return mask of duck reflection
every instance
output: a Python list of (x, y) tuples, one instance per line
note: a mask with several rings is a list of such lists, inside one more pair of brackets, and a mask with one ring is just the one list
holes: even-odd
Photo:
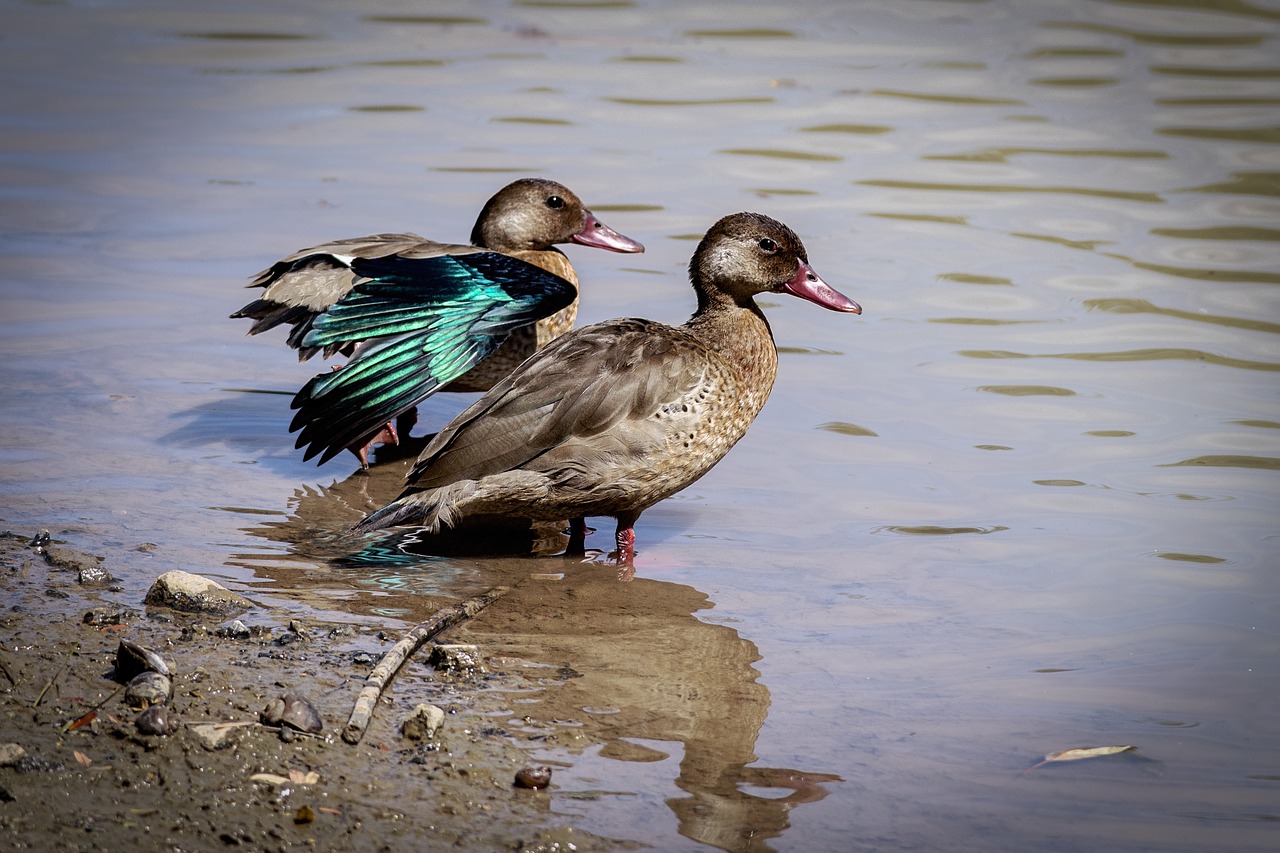
[[(797, 805), (822, 799), (838, 776), (801, 770), (757, 767), (754, 747), (770, 705), (770, 691), (758, 681), (756, 646), (729, 627), (705, 623), (694, 614), (713, 606), (706, 595), (687, 585), (638, 577), (621, 584), (612, 564), (553, 557), (530, 559), (529, 554), (555, 554), (568, 540), (560, 528), (496, 527), (424, 539), (402, 533), (372, 544), (337, 533), (399, 491), (405, 461), (380, 465), (327, 488), (300, 488), (292, 498), (286, 519), (265, 521), (248, 532), (286, 545), (294, 567), (286, 570), (286, 560), (264, 569), (261, 555), (240, 555), (258, 570), (289, 584), (301, 584), (308, 573), (295, 568), (299, 559), (328, 566), (323, 582), (330, 589), (348, 575), (356, 596), (346, 602), (364, 617), (396, 605), (406, 613), (426, 615), (435, 606), (423, 594), (455, 601), (493, 584), (509, 585), (512, 590), (477, 619), (451, 632), (455, 641), (478, 643), (493, 659), (526, 663), (539, 690), (521, 694), (520, 723), (552, 732), (553, 749), (578, 755), (591, 751), (620, 763), (612, 786), (625, 783), (628, 763), (662, 756), (637, 742), (682, 753), (675, 785), (687, 795), (667, 800), (683, 836), (727, 851), (770, 851), (769, 841), (790, 827), (790, 813)], [(572, 732), (568, 742), (553, 735)], [(381, 579), (371, 592), (369, 577)]]

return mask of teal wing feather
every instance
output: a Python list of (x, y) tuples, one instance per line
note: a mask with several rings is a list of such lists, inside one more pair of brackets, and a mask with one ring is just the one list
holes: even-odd
[(297, 442), (307, 460), (319, 454), (321, 463), (374, 435), (381, 427), (464, 373), (493, 352), (513, 330), (527, 326), (570, 305), (578, 294), (572, 283), (526, 262), (493, 251), (426, 258), (393, 257), (352, 260), (352, 270), (364, 279), (347, 296), (315, 318), (303, 344), (314, 348), (360, 342), (351, 360), (341, 369), (314, 377), (294, 398), (296, 413), (289, 430), (300, 431)]

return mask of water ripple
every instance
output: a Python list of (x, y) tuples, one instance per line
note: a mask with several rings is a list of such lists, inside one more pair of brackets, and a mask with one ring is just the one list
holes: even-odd
[(1231, 468), (1245, 468), (1280, 471), (1280, 458), (1243, 455), (1220, 454), (1199, 456), (1173, 463), (1168, 463), (1159, 467), (1208, 467)]
[(1017, 99), (982, 97), (966, 95), (953, 95), (937, 93), (912, 92), (898, 90), (872, 89), (869, 94), (885, 97), (961, 105), (992, 106), (1026, 106), (1025, 102)]
[(1274, 323), (1223, 315), (1214, 315), (1161, 307), (1142, 299), (1118, 298), (1097, 298), (1085, 300), (1083, 304), (1089, 310), (1096, 310), (1122, 314), (1153, 314), (1235, 328), (1239, 328), (1270, 333), (1280, 333), (1280, 323)]
[(1074, 158), (1156, 159), (1168, 159), (1170, 155), (1164, 151), (1149, 149), (1062, 149), (1031, 147), (990, 147), (971, 152), (953, 154), (925, 155), (920, 159), (929, 160), (973, 162), (1007, 162), (1010, 157), (1026, 155), (1041, 155)]
[(964, 184), (895, 180), (873, 180), (858, 180), (854, 184), (899, 189), (910, 189), (932, 191), (953, 191), (983, 193), (1037, 193), (1083, 195), (1159, 204), (1164, 203), (1164, 199), (1157, 193), (1058, 186), (1030, 186), (995, 184)]
[[(1268, 39), (1267, 35), (1259, 33), (1161, 33), (1127, 29), (1122, 27), (1090, 22), (1053, 21), (1040, 24), (1047, 29), (1072, 30), (1122, 36), (1139, 43), (1157, 44), (1167, 46), (1206, 47), (1210, 46), (1243, 47), (1262, 45)], [(1214, 4), (1220, 8), (1228, 4), (1230, 0)], [(1136, 4), (1143, 0), (1131, 0)]]
[(963, 357), (979, 359), (1015, 359), (1046, 358), (1104, 362), (1153, 361), (1173, 359), (1204, 362), (1225, 366), (1251, 370), (1280, 371), (1280, 363), (1255, 361), (1228, 357), (1193, 349), (1173, 348), (1150, 348), (1146, 349), (1108, 352), (1054, 353), (1046, 354), (1031, 354), (994, 350), (966, 350), (956, 353)]
[(874, 529), (872, 533), (888, 532), (906, 535), (927, 536), (959, 535), (972, 534), (984, 535), (1008, 530), (1008, 526), (996, 525), (988, 527), (971, 526), (955, 527), (932, 525), (906, 526), (898, 525), (888, 525)]

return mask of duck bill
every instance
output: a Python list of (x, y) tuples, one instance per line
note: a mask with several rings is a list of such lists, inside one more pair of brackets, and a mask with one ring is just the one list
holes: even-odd
[(858, 304), (833, 288), (814, 272), (807, 262), (801, 261), (795, 276), (783, 284), (783, 289), (796, 296), (831, 310), (848, 313), (861, 314), (862, 310)]
[(643, 245), (615, 231), (596, 218), (588, 209), (585, 213), (585, 225), (582, 230), (570, 238), (572, 242), (579, 244), (622, 253), (640, 253), (645, 251)]

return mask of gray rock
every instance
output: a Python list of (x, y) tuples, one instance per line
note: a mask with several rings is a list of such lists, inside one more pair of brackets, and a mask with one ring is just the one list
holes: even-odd
[(215, 724), (205, 724), (191, 727), (190, 732), (197, 742), (206, 750), (215, 751), (230, 748), (237, 743), (244, 728), (240, 726), (226, 726)]
[(25, 749), (17, 743), (0, 744), (0, 767), (5, 767), (14, 765), (26, 755)]
[(153, 583), (144, 600), (147, 605), (165, 606), (188, 612), (219, 613), (250, 608), (254, 605), (247, 599), (204, 577), (174, 569), (163, 574)]
[(461, 675), (471, 675), (485, 672), (482, 658), (477, 646), (468, 644), (437, 644), (432, 647), (428, 660), (430, 664), (438, 670)]
[(131, 679), (126, 687), (125, 694), (125, 700), (130, 707), (144, 709), (152, 706), (167, 704), (172, 694), (172, 686), (169, 678), (157, 672), (144, 672)]
[(292, 729), (317, 735), (323, 731), (323, 722), (318, 712), (309, 700), (297, 693), (288, 693), (282, 698), (271, 699), (260, 714), (260, 721), (266, 725)]
[(402, 722), (402, 734), (407, 738), (414, 740), (432, 739), (443, 724), (445, 717), (444, 711), (437, 706), (426, 704), (418, 704), (411, 715)]
[(243, 621), (237, 619), (219, 626), (215, 632), (217, 636), (227, 638), (240, 640), (249, 639), (251, 635), (251, 631)]

